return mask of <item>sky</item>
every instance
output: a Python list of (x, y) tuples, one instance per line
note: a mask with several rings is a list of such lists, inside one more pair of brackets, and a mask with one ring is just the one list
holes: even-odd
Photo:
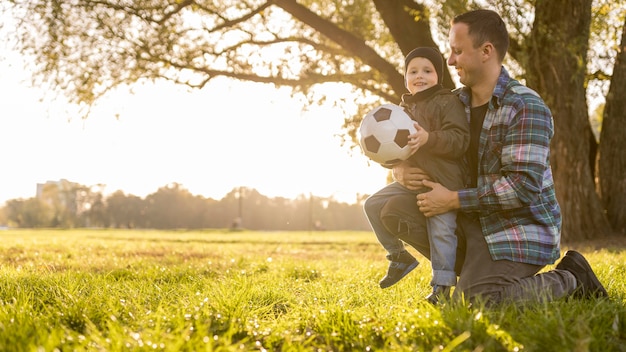
[[(87, 119), (69, 115), (62, 98), (52, 102), (41, 99), (47, 96), (42, 89), (31, 86), (29, 73), (22, 69), (21, 58), (15, 53), (6, 52), (0, 60), (0, 149), (2, 153), (0, 179), (0, 206), (10, 199), (35, 197), (37, 184), (63, 179), (87, 186), (105, 184), (104, 195), (121, 189), (124, 193), (143, 197), (174, 181), (195, 195), (220, 199), (236, 187), (254, 188), (265, 196), (290, 198), (311, 194), (353, 203), (357, 194), (371, 194), (385, 185), (387, 170), (368, 161), (358, 148), (351, 152), (347, 146), (341, 146), (340, 134), (343, 117), (340, 110), (328, 106), (303, 111), (302, 102), (292, 98), (287, 90), (265, 85), (221, 79), (216, 80), (201, 90), (190, 91), (166, 82), (138, 85), (131, 94), (125, 90), (113, 92), (100, 99)], [(327, 94), (346, 94), (340, 88)]]

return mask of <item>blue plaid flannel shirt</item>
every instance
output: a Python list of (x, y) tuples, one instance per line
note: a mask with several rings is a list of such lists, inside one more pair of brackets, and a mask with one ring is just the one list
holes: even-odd
[[(553, 264), (560, 256), (561, 213), (556, 197), (550, 162), (550, 141), (554, 134), (552, 114), (538, 94), (511, 77), (503, 66), (487, 111), (479, 140), (478, 171), (477, 188), (459, 190), (461, 211), (477, 213), (493, 260), (508, 260), (539, 265)], [(470, 93), (468, 88), (460, 88), (459, 97), (466, 107), (466, 111), (469, 121)]]

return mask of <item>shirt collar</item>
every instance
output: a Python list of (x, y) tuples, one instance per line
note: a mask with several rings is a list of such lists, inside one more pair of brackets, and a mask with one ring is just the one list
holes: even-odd
[[(489, 108), (496, 108), (500, 105), (505, 93), (508, 84), (511, 78), (507, 70), (502, 66), (500, 74), (498, 78), (496, 86), (493, 92), (492, 97), (489, 103)], [(459, 98), (465, 106), (470, 106), (471, 94), (470, 88), (464, 87), (459, 88)]]

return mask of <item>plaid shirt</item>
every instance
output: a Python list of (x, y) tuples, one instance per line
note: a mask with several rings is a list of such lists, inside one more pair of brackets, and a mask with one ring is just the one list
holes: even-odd
[[(458, 192), (462, 211), (477, 213), (481, 223), (482, 231), (488, 245), (493, 260), (508, 260), (539, 265), (552, 264), (560, 255), (560, 239), (561, 219), (560, 208), (557, 202), (549, 159), (551, 139), (554, 133), (552, 116), (549, 109), (537, 93), (510, 77), (506, 69), (502, 69), (485, 117), (479, 141), (477, 188), (463, 189)], [(460, 99), (464, 103), (468, 120), (470, 115), (470, 90), (462, 87), (458, 91)]]

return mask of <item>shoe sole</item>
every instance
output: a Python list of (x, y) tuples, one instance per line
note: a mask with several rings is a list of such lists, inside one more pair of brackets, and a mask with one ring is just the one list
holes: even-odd
[(589, 295), (595, 297), (608, 297), (608, 293), (599, 280), (588, 262), (583, 255), (578, 252), (570, 250), (564, 255), (572, 259), (575, 264), (583, 268), (594, 285), (596, 289), (592, 292), (588, 292)]
[(416, 261), (412, 263), (405, 269), (397, 280), (387, 285), (382, 284), (384, 283), (379, 283), (380, 287), (384, 289), (392, 286), (398, 282), (402, 279), (417, 267), (419, 263), (420, 262)]

